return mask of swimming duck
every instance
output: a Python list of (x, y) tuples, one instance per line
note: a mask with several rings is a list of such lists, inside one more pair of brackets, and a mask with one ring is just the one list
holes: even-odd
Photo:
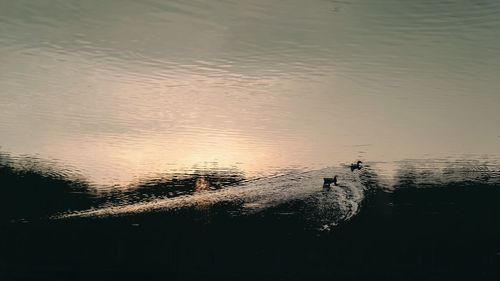
[(337, 185), (337, 175), (336, 175), (332, 178), (324, 178), (323, 190), (324, 189), (328, 189), (329, 191), (330, 187), (330, 183), (331, 184), (333, 183), (336, 187)]
[(359, 164), (362, 164), (362, 161), (357, 161), (357, 163), (356, 164), (352, 164), (350, 165), (351, 171), (355, 171), (353, 170), (357, 169), (359, 170), (363, 167)]

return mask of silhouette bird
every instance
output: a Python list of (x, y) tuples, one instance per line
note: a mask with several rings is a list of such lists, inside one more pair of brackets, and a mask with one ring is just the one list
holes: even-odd
[(362, 164), (362, 161), (357, 161), (357, 163), (355, 164), (351, 164), (350, 167), (351, 171), (354, 171), (356, 169), (360, 170), (363, 167), (359, 164)]
[(336, 175), (332, 178), (324, 178), (323, 190), (324, 189), (325, 189), (329, 190), (330, 188), (330, 184), (332, 184), (333, 183), (336, 187), (337, 185), (337, 175)]

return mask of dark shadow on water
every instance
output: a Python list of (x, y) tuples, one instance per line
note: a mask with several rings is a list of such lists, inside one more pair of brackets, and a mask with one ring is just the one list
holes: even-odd
[[(207, 208), (194, 207), (102, 218), (77, 218), (62, 220), (41, 220), (28, 223), (12, 223), (0, 228), (0, 280), (133, 280), (405, 280), (498, 280), (500, 276), (500, 206), (500, 187), (492, 177), (463, 176), (466, 172), (453, 163), (443, 169), (423, 172), (418, 166), (401, 166), (397, 174), (395, 189), (381, 189), (375, 174), (361, 174), (365, 184), (370, 186), (360, 213), (331, 231), (321, 231), (307, 226), (312, 206), (301, 200), (292, 200), (256, 213), (248, 214), (238, 213), (242, 203), (235, 201), (217, 202)], [(15, 178), (18, 172), (7, 170), (9, 177)], [(496, 175), (496, 171), (490, 166), (489, 175)]]
[(236, 185), (245, 179), (243, 172), (234, 168), (228, 168), (213, 170), (200, 169), (186, 174), (159, 176), (155, 178), (144, 179), (128, 187), (96, 188), (76, 173), (58, 168), (58, 164), (34, 157), (12, 157), (5, 153), (0, 153), (0, 223), (25, 222), (40, 219), (45, 219), (54, 214), (111, 206), (129, 204), (162, 198), (168, 198), (192, 194), (196, 192), (219, 189)]
[(0, 223), (12, 220), (31, 220), (37, 218), (44, 217), (57, 212), (79, 209), (83, 209), (91, 207), (95, 195), (94, 191), (88, 183), (69, 173), (59, 170), (37, 158), (29, 157), (24, 157), (20, 159), (15, 159), (4, 153), (0, 153)]

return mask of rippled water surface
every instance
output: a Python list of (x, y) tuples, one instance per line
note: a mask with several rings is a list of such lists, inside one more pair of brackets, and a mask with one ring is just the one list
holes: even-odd
[(311, 170), (353, 161), (357, 159), (388, 162), (412, 158), (498, 158), (500, 154), (500, 79), (500, 1), (364, 1), (360, 0), (346, 1), (156, 1), (14, 1), (0, 0), (0, 150), (15, 155), (29, 155), (51, 160), (98, 185), (125, 185), (164, 173), (181, 173), (202, 169), (215, 170), (236, 169), (248, 176), (266, 175), (289, 169)]
[(357, 280), (500, 280), (500, 73), (500, 0), (127, 0), (0, 0), (0, 280), (78, 280)]

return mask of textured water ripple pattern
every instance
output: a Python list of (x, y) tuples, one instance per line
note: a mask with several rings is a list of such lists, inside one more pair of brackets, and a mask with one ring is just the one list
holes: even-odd
[(0, 144), (4, 150), (16, 155), (38, 155), (76, 168), (98, 185), (126, 185), (135, 179), (215, 161), (224, 167), (237, 165), (247, 174), (297, 166), (317, 169), (350, 161), (361, 154), (371, 161), (392, 161), (429, 156), (434, 158), (460, 154), (499, 155), (498, 122), (500, 55), (500, 2), (496, 1), (396, 0), (364, 1), (315, 1), (311, 3), (300, 0), (278, 1), (261, 0), (249, 1), (159, 1), (20, 1), (0, 2)]
[[(496, 186), (500, 184), (500, 166), (496, 160), (485, 161), (473, 160), (450, 161), (442, 158), (442, 160), (411, 160), (396, 162), (398, 167), (391, 186), (384, 183), (369, 165), (359, 171), (351, 171), (348, 166), (335, 167), (303, 172), (296, 171), (276, 176), (246, 180), (240, 179), (226, 186), (211, 190), (208, 182), (202, 176), (195, 181), (196, 185), (202, 188), (192, 193), (171, 197), (164, 195), (154, 195), (138, 198), (122, 198), (122, 200), (113, 200), (86, 210), (59, 214), (53, 217), (59, 219), (67, 218), (120, 216), (152, 212), (176, 210), (186, 208), (210, 208), (217, 204), (226, 202), (236, 207), (228, 210), (233, 216), (254, 215), (265, 211), (265, 215), (299, 215), (320, 230), (329, 230), (340, 222), (350, 219), (359, 212), (367, 191), (380, 188), (391, 190), (398, 188), (421, 188), (443, 186), (456, 184), (468, 186), (483, 185)], [(322, 189), (323, 177), (330, 177), (338, 174), (340, 184), (327, 191)]]
[(471, 186), (479, 184), (484, 185), (498, 186), (500, 183), (500, 165), (499, 161), (495, 159), (486, 160), (468, 159), (451, 161), (448, 159), (434, 160), (413, 160), (397, 161), (399, 168), (396, 172), (392, 188), (398, 188), (413, 187), (420, 188), (440, 186), (444, 186), (452, 184), (471, 185)]
[[(116, 216), (156, 211), (166, 211), (174, 209), (193, 207), (197, 208), (208, 207), (221, 202), (238, 203), (242, 208), (234, 215), (254, 214), (277, 207), (275, 215), (284, 215), (302, 212), (307, 208), (307, 214), (300, 214), (318, 223), (326, 229), (336, 224), (341, 220), (347, 220), (358, 212), (366, 189), (360, 177), (361, 171), (352, 172), (346, 167), (337, 167), (305, 172), (297, 172), (276, 176), (244, 181), (237, 185), (215, 190), (204, 190), (187, 195), (170, 198), (166, 196), (129, 204), (117, 203), (113, 205), (92, 209), (58, 215), (53, 218), (92, 217)], [(334, 186), (328, 191), (322, 189), (323, 177), (330, 177), (337, 174), (339, 178), (339, 186)], [(299, 202), (303, 208), (296, 209), (292, 202)]]

